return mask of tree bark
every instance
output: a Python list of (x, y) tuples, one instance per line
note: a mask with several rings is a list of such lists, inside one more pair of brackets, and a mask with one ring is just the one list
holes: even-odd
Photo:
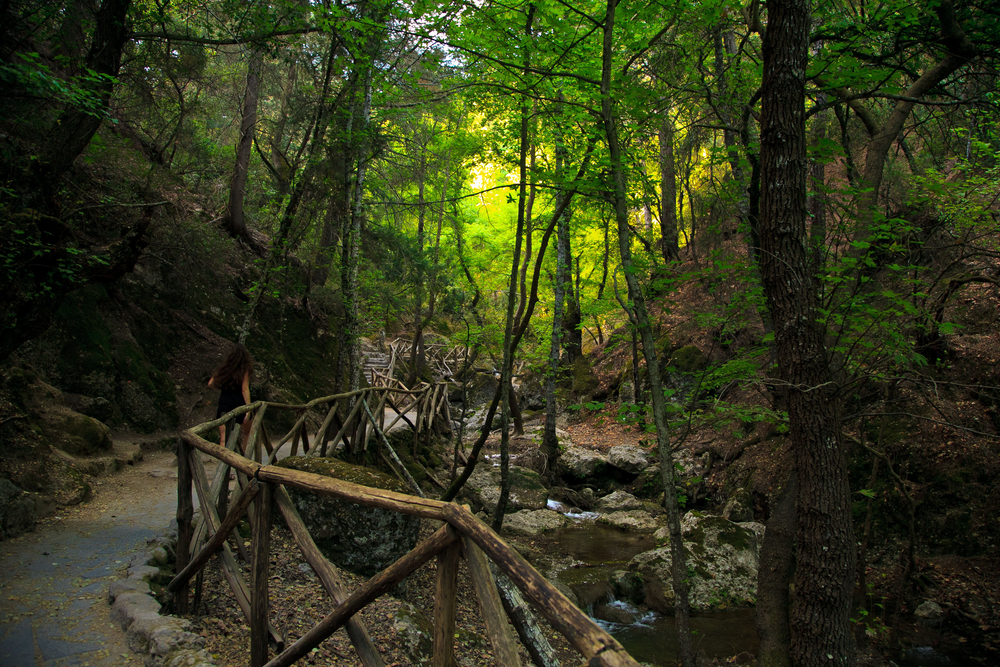
[(661, 240), (661, 252), (666, 263), (679, 259), (678, 225), (676, 207), (677, 198), (676, 185), (676, 172), (673, 143), (674, 135), (674, 128), (673, 121), (668, 110), (664, 110), (658, 135), (660, 166), (660, 197), (661, 203), (660, 218)]
[(223, 218), (223, 225), (230, 234), (239, 238), (249, 238), (244, 212), (244, 204), (250, 157), (252, 151), (256, 126), (261, 72), (263, 64), (263, 59), (260, 47), (254, 45), (249, 56), (245, 90), (241, 112), (240, 136), (236, 149), (235, 162), (230, 187), (227, 215)]
[(684, 667), (695, 667), (694, 650), (690, 631), (687, 563), (681, 534), (679, 509), (675, 487), (671, 442), (665, 416), (666, 408), (659, 373), (659, 367), (653, 335), (643, 293), (633, 266), (630, 243), (631, 238), (628, 220), (626, 179), (617, 128), (618, 120), (613, 110), (611, 79), (613, 52), (613, 34), (617, 0), (608, 0), (602, 52), (601, 115), (609, 150), (610, 166), (614, 187), (614, 205), (619, 237), (619, 245), (622, 267), (626, 277), (632, 308), (631, 318), (639, 330), (651, 388), (654, 421), (661, 464), (661, 473), (664, 490), (664, 506), (667, 513), (667, 523), (670, 534), (672, 583), (675, 595), (675, 621), (678, 634), (680, 660)]
[[(794, 666), (853, 665), (855, 649), (848, 622), (856, 554), (851, 517), (846, 463), (842, 449), (838, 393), (830, 371), (823, 327), (818, 322), (818, 281), (812, 269), (806, 225), (806, 182), (808, 170), (804, 116), (804, 92), (810, 17), (808, 0), (774, 0), (768, 5), (769, 21), (763, 44), (764, 64), (761, 143), (762, 198), (761, 203), (761, 276), (775, 331), (779, 375), (787, 391), (790, 433), (798, 484), (795, 587), (790, 618), (791, 635), (790, 654)], [(772, 589), (764, 595), (780, 595)]]

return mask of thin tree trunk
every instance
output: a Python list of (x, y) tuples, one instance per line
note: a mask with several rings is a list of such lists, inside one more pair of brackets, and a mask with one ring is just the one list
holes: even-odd
[(690, 629), (687, 562), (680, 527), (680, 516), (675, 487), (671, 445), (665, 417), (666, 407), (659, 376), (659, 368), (653, 336), (645, 301), (632, 261), (628, 221), (626, 181), (622, 154), (617, 132), (617, 120), (612, 104), (611, 76), (613, 52), (613, 33), (617, 0), (608, 0), (602, 54), (601, 114), (610, 155), (610, 165), (614, 186), (614, 204), (619, 236), (619, 248), (635, 322), (642, 336), (642, 345), (652, 392), (653, 413), (659, 451), (667, 523), (670, 534), (672, 583), (675, 596), (675, 621), (678, 634), (680, 659), (683, 667), (695, 667), (694, 652)]
[(661, 208), (660, 212), (661, 252), (666, 263), (679, 259), (678, 224), (676, 208), (677, 197), (676, 186), (676, 173), (673, 144), (674, 132), (674, 124), (668, 109), (664, 110), (658, 134), (660, 165), (660, 192)]
[[(518, 285), (518, 271), (521, 259), (522, 239), (525, 226), (527, 196), (526, 189), (529, 142), (528, 131), (530, 110), (525, 97), (521, 105), (518, 206), (518, 217), (515, 235), (515, 243), (508, 289), (500, 384), (499, 388), (501, 412), (500, 468), (501, 476), (500, 493), (491, 525), (496, 532), (500, 532), (509, 496), (509, 436), (511, 380), (514, 348), (513, 337), (513, 327), (515, 316), (515, 295)], [(525, 33), (530, 41), (535, 8), (534, 4), (529, 4), (525, 27)], [(525, 77), (530, 67), (530, 51), (525, 58)], [(520, 328), (528, 323), (524, 321)]]

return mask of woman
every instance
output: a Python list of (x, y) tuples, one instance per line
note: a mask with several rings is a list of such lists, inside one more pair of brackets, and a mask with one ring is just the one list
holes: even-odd
[[(208, 382), (208, 388), (221, 391), (216, 414), (217, 419), (231, 410), (251, 402), (249, 389), (250, 379), (253, 369), (253, 361), (247, 348), (242, 344), (237, 344), (214, 373)], [(250, 426), (251, 419), (244, 419), (249, 416), (246, 414), (235, 417), (236, 422), (242, 425), (242, 445), (245, 449), (246, 441)], [(226, 430), (225, 425), (220, 425), (220, 446), (226, 447)]]

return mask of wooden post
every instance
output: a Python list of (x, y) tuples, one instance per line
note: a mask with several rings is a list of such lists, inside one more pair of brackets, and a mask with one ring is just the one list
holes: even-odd
[[(190, 559), (192, 531), (193, 506), (192, 491), (192, 480), (188, 454), (190, 448), (182, 438), (177, 439), (178, 485), (178, 494), (176, 516), (178, 527), (178, 541), (176, 549), (176, 572), (182, 571), (187, 565)], [(175, 607), (177, 615), (184, 615), (188, 613), (188, 586), (184, 585), (176, 592)]]
[[(340, 605), (347, 597), (343, 580), (336, 568), (320, 551), (305, 526), (286, 489), (281, 484), (275, 487), (275, 502), (281, 512), (296, 543), (305, 558), (336, 605)], [(361, 660), (364, 667), (383, 667), (384, 663), (367, 630), (357, 614), (346, 621), (346, 630)]]
[(477, 596), (480, 602), (480, 607), (487, 633), (492, 646), (496, 664), (506, 667), (520, 667), (520, 662), (515, 641), (511, 630), (491, 572), (484, 554), (472, 540), (463, 536), (463, 550)]
[(255, 509), (256, 520), (253, 529), (253, 551), (252, 570), (253, 592), (251, 603), (250, 631), (251, 635), (251, 652), (250, 667), (262, 667), (268, 660), (268, 619), (269, 599), (268, 590), (270, 547), (270, 535), (272, 520), (272, 484), (263, 483), (258, 496)]
[(437, 579), (436, 583), (433, 642), (433, 667), (453, 667), (454, 659), (454, 640), (458, 566), (461, 553), (461, 542), (456, 542), (438, 555), (437, 564)]
[(220, 549), (230, 533), (234, 530), (240, 519), (249, 506), (251, 501), (258, 491), (258, 485), (252, 479), (250, 485), (242, 491), (219, 528), (209, 541), (187, 565), (175, 577), (167, 586), (167, 590), (176, 591), (183, 585), (197, 572), (201, 572), (204, 565), (214, 553)]

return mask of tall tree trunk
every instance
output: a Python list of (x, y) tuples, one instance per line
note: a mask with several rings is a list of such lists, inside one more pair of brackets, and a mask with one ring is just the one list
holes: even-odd
[[(774, 326), (779, 374), (787, 393), (790, 433), (797, 479), (796, 569), (790, 619), (791, 636), (790, 655), (793, 666), (845, 666), (854, 664), (855, 648), (850, 630), (849, 615), (856, 560), (846, 463), (843, 454), (838, 393), (828, 363), (828, 354), (818, 311), (818, 280), (812, 269), (806, 225), (806, 181), (808, 172), (804, 116), (804, 91), (810, 16), (808, 0), (773, 0), (768, 4), (769, 20), (763, 43), (764, 62), (761, 137), (762, 198), (761, 205), (761, 275)], [(760, 592), (777, 597), (778, 591)]]
[(244, 212), (245, 195), (249, 164), (256, 128), (260, 82), (263, 60), (261, 48), (255, 45), (249, 54), (245, 91), (241, 111), (240, 137), (236, 148), (235, 162), (231, 179), (227, 213), (222, 223), (229, 233), (238, 238), (249, 238)]
[(661, 208), (660, 212), (661, 252), (666, 263), (679, 259), (678, 225), (676, 207), (677, 198), (676, 185), (676, 174), (673, 143), (674, 135), (674, 122), (668, 109), (664, 109), (658, 136), (660, 164), (660, 192)]
[[(546, 415), (542, 441), (540, 449), (546, 458), (545, 476), (550, 477), (558, 452), (558, 439), (556, 433), (556, 421), (558, 409), (555, 393), (556, 380), (560, 369), (560, 351), (562, 346), (565, 287), (568, 278), (567, 249), (564, 239), (569, 240), (569, 218), (568, 211), (564, 211), (558, 220), (556, 233), (557, 253), (556, 274), (554, 285), (553, 319), (549, 355), (548, 370), (545, 383), (546, 405)], [(555, 125), (555, 146), (556, 174), (561, 181), (566, 168), (567, 152), (560, 118)], [(556, 194), (557, 208), (566, 195), (565, 191), (560, 188)], [(557, 107), (557, 116), (561, 116), (561, 107)]]
[(368, 61), (364, 66), (364, 92), (359, 117), (358, 137), (354, 142), (357, 147), (355, 154), (355, 177), (353, 185), (350, 228), (343, 241), (342, 296), (345, 306), (345, 315), (341, 333), (341, 355), (347, 362), (348, 391), (356, 391), (360, 386), (361, 365), (360, 354), (360, 328), (358, 282), (361, 232), (364, 215), (364, 184), (370, 148), (370, 121), (373, 73), (374, 65)]
[(426, 145), (421, 147), (420, 160), (417, 175), (418, 190), (417, 253), (417, 260), (414, 294), (414, 332), (412, 341), (407, 386), (415, 387), (424, 363), (423, 344), (423, 318), (422, 314), (424, 287), (424, 277), (422, 257), (424, 246), (425, 205)]
[[(530, 109), (525, 96), (521, 105), (518, 207), (518, 216), (515, 234), (515, 243), (508, 288), (503, 348), (503, 357), (499, 390), (500, 395), (501, 417), (500, 466), (501, 477), (500, 492), (492, 523), (493, 528), (497, 533), (501, 530), (509, 494), (510, 485), (509, 474), (509, 436), (511, 383), (514, 347), (513, 334), (513, 326), (515, 318), (515, 296), (518, 286), (518, 271), (521, 259), (522, 241), (525, 226), (527, 197), (526, 187), (529, 144), (528, 128), (529, 124)], [(532, 26), (535, 10), (535, 4), (529, 4), (525, 25), (525, 34), (530, 42), (532, 35)], [(530, 70), (530, 50), (525, 55), (524, 74), (526, 78)], [(528, 321), (524, 321), (518, 329), (523, 331)]]
[(601, 114), (610, 155), (610, 165), (614, 186), (614, 207), (619, 236), (619, 247), (623, 269), (627, 281), (629, 298), (633, 305), (634, 323), (639, 330), (652, 392), (653, 413), (660, 459), (667, 523), (670, 534), (672, 583), (675, 595), (675, 621), (678, 634), (680, 659), (683, 667), (695, 667), (694, 652), (690, 630), (687, 562), (682, 539), (669, 433), (665, 418), (666, 410), (652, 330), (644, 298), (632, 261), (628, 220), (626, 181), (622, 154), (617, 132), (617, 118), (613, 110), (611, 83), (613, 52), (613, 33), (617, 0), (608, 0), (602, 52)]

